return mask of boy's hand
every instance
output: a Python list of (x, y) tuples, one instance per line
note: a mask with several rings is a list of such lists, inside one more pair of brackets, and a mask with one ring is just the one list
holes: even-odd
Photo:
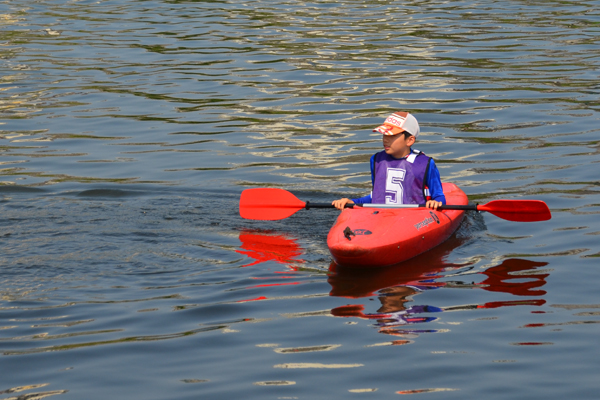
[(440, 207), (442, 206), (442, 202), (437, 201), (433, 200), (428, 200), (426, 203), (426, 207), (431, 209), (436, 210)]
[(332, 202), (332, 205), (334, 205), (334, 207), (340, 210), (342, 210), (345, 208), (346, 204), (353, 205), (354, 205), (354, 202), (351, 200), (347, 198), (341, 198), (343, 199), (336, 200)]

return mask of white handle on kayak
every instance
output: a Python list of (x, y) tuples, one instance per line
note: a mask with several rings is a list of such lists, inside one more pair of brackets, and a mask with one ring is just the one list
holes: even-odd
[(356, 204), (353, 206), (357, 206), (367, 208), (414, 208), (425, 207), (425, 205), (413, 204), (381, 204), (366, 203), (362, 204)]

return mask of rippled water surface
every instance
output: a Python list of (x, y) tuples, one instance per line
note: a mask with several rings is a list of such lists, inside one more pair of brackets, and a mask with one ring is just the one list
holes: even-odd
[[(0, 11), (0, 399), (60, 398), (87, 399), (126, 398), (161, 399), (207, 398), (290, 399), (390, 398), (401, 395), (446, 399), (473, 398), (500, 399), (597, 398), (599, 316), (600, 158), (600, 7), (596, 1), (403, 1), (94, 1), (1, 1)], [(379, 135), (370, 131), (394, 110), (408, 110), (418, 117), (422, 131), (416, 147), (434, 157), (444, 180), (459, 185), (475, 204), (506, 198), (544, 200), (552, 211), (552, 221), (529, 223), (510, 222), (487, 214), (468, 214), (455, 235), (438, 248), (399, 265), (371, 270), (348, 269), (333, 264), (325, 240), (337, 211), (305, 210), (281, 221), (245, 221), (238, 216), (239, 194), (247, 187), (280, 187), (304, 200), (327, 201), (343, 196), (360, 196), (370, 192), (369, 157), (381, 148)]]

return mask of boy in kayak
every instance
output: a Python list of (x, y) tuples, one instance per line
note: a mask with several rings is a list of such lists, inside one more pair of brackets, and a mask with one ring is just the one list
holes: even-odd
[(373, 155), (370, 161), (371, 167), (372, 191), (369, 195), (354, 199), (344, 198), (331, 202), (335, 207), (341, 210), (347, 205), (370, 203), (379, 204), (426, 204), (427, 207), (435, 210), (439, 207), (446, 204), (446, 200), (443, 191), (439, 172), (433, 160), (418, 150), (412, 148), (420, 132), (419, 124), (414, 116), (407, 112), (397, 111), (388, 117), (383, 124), (372, 131), (382, 133), (384, 150)]

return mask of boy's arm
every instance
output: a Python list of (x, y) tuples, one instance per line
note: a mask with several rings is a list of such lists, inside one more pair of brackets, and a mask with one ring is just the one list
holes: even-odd
[(360, 198), (352, 199), (351, 200), (356, 204), (361, 204), (370, 203), (372, 202), (372, 198), (370, 193), (369, 195)]
[(430, 191), (431, 199), (440, 202), (444, 205), (446, 204), (446, 199), (443, 190), (439, 171), (432, 158), (430, 161), (429, 171), (426, 184)]

